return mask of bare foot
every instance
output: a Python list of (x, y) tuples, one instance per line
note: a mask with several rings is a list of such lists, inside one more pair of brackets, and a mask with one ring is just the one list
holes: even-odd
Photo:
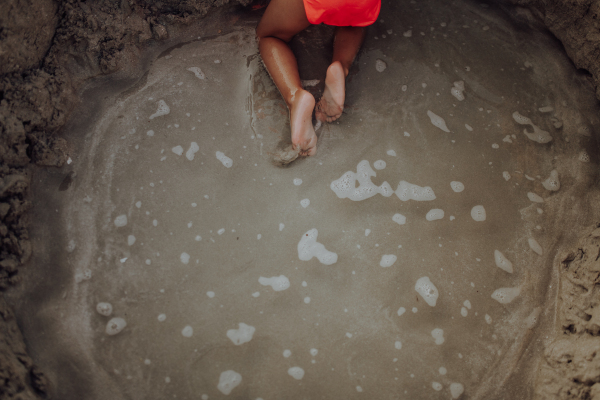
[(316, 107), (316, 115), (317, 119), (326, 122), (333, 122), (341, 116), (344, 107), (345, 93), (345, 74), (342, 65), (338, 60), (328, 67), (325, 82), (325, 89), (322, 97)]
[(292, 142), (295, 149), (299, 149), (299, 155), (304, 156), (310, 156), (316, 154), (317, 137), (312, 124), (312, 113), (315, 106), (315, 101), (313, 96), (307, 90), (299, 90), (295, 95), (291, 105), (290, 115), (291, 133)]

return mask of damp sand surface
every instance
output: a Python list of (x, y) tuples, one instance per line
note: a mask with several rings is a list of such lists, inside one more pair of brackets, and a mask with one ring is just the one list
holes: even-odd
[[(529, 381), (536, 356), (522, 358), (525, 347), (536, 355), (536, 339), (545, 336), (544, 316), (554, 313), (544, 302), (554, 291), (551, 270), (546, 266), (556, 255), (558, 232), (576, 232), (577, 222), (595, 217), (580, 197), (596, 166), (594, 142), (593, 136), (578, 135), (579, 128), (598, 131), (594, 94), (551, 38), (528, 30), (517, 32), (499, 10), (464, 2), (453, 4), (432, 2), (385, 4), (382, 19), (370, 28), (349, 80), (345, 113), (338, 122), (320, 127), (317, 156), (299, 159), (283, 168), (274, 164), (272, 154), (290, 145), (286, 107), (258, 60), (250, 16), (243, 17), (230, 34), (187, 42), (164, 53), (153, 62), (143, 80), (130, 87), (113, 84), (113, 101), (86, 112), (93, 117), (71, 122), (66, 134), (76, 150), (68, 170), (36, 171), (34, 192), (46, 202), (36, 202), (33, 239), (37, 253), (23, 285), (8, 294), (19, 315), (29, 315), (20, 323), (34, 358), (48, 372), (60, 398), (103, 399), (230, 398), (267, 399), (340, 398), (417, 399), (454, 398), (491, 399), (532, 397)], [(300, 56), (301, 79), (322, 81), (329, 49), (319, 42)], [(532, 139), (533, 128), (546, 132), (552, 141)], [(331, 33), (321, 27), (312, 27), (305, 37)], [(557, 190), (546, 189), (548, 176), (561, 184)], [(513, 271), (497, 266), (497, 251)], [(515, 111), (531, 120), (526, 125), (513, 118)], [(60, 184), (70, 171), (75, 173), (70, 186)], [(484, 210), (485, 218), (472, 217), (475, 206)], [(536, 193), (544, 202), (531, 202), (527, 193)], [(561, 119), (563, 128), (554, 128), (552, 118)], [(553, 112), (538, 111), (551, 105)], [(317, 93), (323, 85), (309, 87)]]

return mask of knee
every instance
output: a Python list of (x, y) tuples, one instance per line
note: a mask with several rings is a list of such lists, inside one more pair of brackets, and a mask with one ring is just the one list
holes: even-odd
[(274, 27), (268, 26), (268, 24), (263, 24), (262, 19), (256, 30), (256, 39), (259, 44), (262, 39), (268, 38), (272, 38), (281, 40), (287, 43), (291, 40), (294, 35), (287, 32), (283, 32), (283, 31)]
[(287, 38), (282, 35), (279, 35), (275, 32), (265, 30), (261, 30), (259, 25), (259, 27), (256, 32), (256, 36), (255, 36), (258, 43), (260, 45), (261, 40), (268, 38), (278, 39), (283, 41), (287, 43), (292, 38)]

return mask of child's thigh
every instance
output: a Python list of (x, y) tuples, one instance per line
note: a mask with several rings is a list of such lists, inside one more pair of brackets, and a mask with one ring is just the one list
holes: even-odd
[(310, 25), (305, 12), (303, 0), (271, 0), (257, 28), (257, 35), (259, 38), (268, 37), (275, 37), (288, 42), (295, 35)]

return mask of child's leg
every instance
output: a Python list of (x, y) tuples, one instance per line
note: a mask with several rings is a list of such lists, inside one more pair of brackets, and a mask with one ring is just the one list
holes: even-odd
[(312, 124), (312, 114), (315, 104), (314, 98), (309, 92), (302, 89), (298, 71), (296, 58), (287, 44), (295, 35), (310, 25), (307, 19), (304, 7), (303, 0), (272, 0), (268, 6), (257, 28), (257, 36), (259, 40), (259, 50), (264, 63), (270, 75), (285, 101), (290, 111), (290, 120), (292, 141), (295, 147), (300, 149), (300, 155), (314, 155), (316, 151), (316, 145), (317, 139)]
[(340, 117), (343, 111), (345, 96), (345, 79), (349, 73), (349, 69), (361, 46), (365, 35), (365, 28), (361, 27), (337, 27), (335, 34), (332, 64), (328, 68), (325, 83), (325, 89), (322, 97), (317, 106), (316, 117), (322, 121), (332, 122)]

